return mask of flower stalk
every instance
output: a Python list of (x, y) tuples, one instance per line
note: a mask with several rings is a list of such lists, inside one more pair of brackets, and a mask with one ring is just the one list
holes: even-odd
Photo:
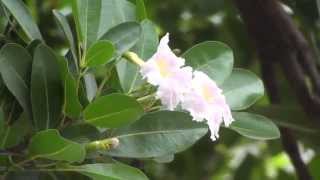
[(126, 52), (123, 56), (127, 59), (140, 66), (140, 67), (144, 65), (145, 63), (136, 53), (132, 52)]
[(118, 138), (111, 138), (107, 139), (96, 141), (91, 142), (87, 144), (86, 145), (85, 147), (87, 152), (103, 151), (109, 150), (115, 148), (119, 146), (119, 142)]

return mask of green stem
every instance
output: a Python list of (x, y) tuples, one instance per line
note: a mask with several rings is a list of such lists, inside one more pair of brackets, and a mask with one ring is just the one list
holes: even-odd
[(155, 97), (156, 93), (152, 93), (154, 94), (150, 94), (143, 97), (138, 98), (137, 101), (139, 102), (143, 102), (148, 100), (156, 98)]
[(133, 52), (127, 52), (125, 53), (124, 53), (123, 57), (128, 60), (129, 60), (134, 63), (140, 66), (143, 66), (145, 62), (135, 53)]
[(98, 98), (101, 94), (105, 85), (108, 81), (111, 75), (111, 73), (114, 67), (112, 67), (107, 71), (106, 75), (100, 84), (98, 88), (96, 93), (96, 97), (94, 98)]

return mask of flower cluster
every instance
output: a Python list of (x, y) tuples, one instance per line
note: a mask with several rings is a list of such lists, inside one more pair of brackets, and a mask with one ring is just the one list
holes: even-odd
[(230, 109), (221, 90), (213, 80), (204, 73), (200, 71), (195, 71), (190, 67), (185, 65), (185, 59), (178, 57), (173, 53), (168, 44), (169, 42), (169, 34), (166, 34), (161, 40), (156, 53), (147, 61), (141, 64), (141, 75), (151, 84), (158, 87), (156, 96), (167, 109), (173, 110), (180, 104), (183, 109), (189, 112), (195, 121), (206, 121), (211, 132), (211, 139), (215, 141), (218, 136), (220, 126), (223, 122), (227, 126), (229, 126), (233, 120)]

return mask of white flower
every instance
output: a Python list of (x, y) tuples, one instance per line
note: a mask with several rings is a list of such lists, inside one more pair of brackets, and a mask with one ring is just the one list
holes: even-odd
[(189, 92), (184, 94), (184, 97), (182, 101), (182, 108), (190, 112), (191, 115), (195, 121), (206, 121), (208, 125), (211, 132), (211, 139), (214, 140), (220, 136), (218, 134), (220, 126), (223, 121), (226, 126), (229, 126), (233, 120), (230, 109), (221, 90), (212, 79), (210, 79), (204, 72), (194, 71), (194, 76), (191, 83), (191, 88)]
[(172, 51), (168, 45), (169, 41), (169, 34), (166, 34), (160, 41), (159, 47), (154, 55), (147, 61), (141, 66), (141, 73), (144, 79), (145, 77), (149, 83), (155, 86), (158, 86), (157, 94), (157, 98), (159, 98), (164, 106), (169, 110), (173, 110), (179, 103), (183, 97), (183, 93), (187, 91), (192, 78), (192, 68), (188, 67), (184, 67), (185, 60), (176, 56)]

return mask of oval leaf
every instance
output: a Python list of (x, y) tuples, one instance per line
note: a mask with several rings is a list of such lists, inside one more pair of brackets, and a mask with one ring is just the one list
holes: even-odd
[(82, 108), (82, 106), (79, 100), (77, 90), (77, 85), (76, 81), (70, 73), (69, 72), (66, 76), (64, 88), (64, 110), (65, 114), (71, 117), (72, 118), (78, 118), (80, 115)]
[(119, 139), (119, 146), (106, 153), (112, 156), (138, 158), (146, 158), (157, 157), (169, 154), (172, 154), (183, 151), (191, 146), (203, 136), (207, 133), (207, 127), (205, 124), (192, 121), (192, 117), (187, 114), (188, 113), (169, 111), (160, 111), (151, 113), (144, 116), (138, 121), (127, 127), (115, 130), (113, 136)]
[(30, 40), (34, 40), (37, 39), (42, 40), (42, 36), (38, 28), (26, 6), (23, 2), (22, 0), (2, 0), (2, 2), (4, 5), (10, 12), (15, 18), (22, 28)]
[(93, 67), (94, 67), (105, 64), (112, 58), (115, 51), (115, 48), (111, 42), (107, 41), (98, 41), (90, 47), (87, 53), (86, 58), (86, 66)]
[(84, 80), (86, 92), (87, 98), (90, 102), (95, 98), (97, 92), (98, 86), (97, 88), (97, 83), (95, 77), (92, 73), (89, 73), (84, 75)]
[(117, 55), (119, 56), (123, 54), (123, 53), (127, 51), (135, 45), (139, 39), (142, 31), (141, 27), (138, 23), (134, 22), (127, 22), (118, 25), (111, 29), (105, 34), (100, 38), (103, 40), (108, 40), (112, 42), (115, 46), (117, 50)]
[(143, 114), (143, 110), (139, 103), (134, 99), (128, 96), (123, 95), (119, 94), (113, 94), (101, 97), (100, 97), (92, 103), (87, 106), (84, 112), (85, 121), (96, 126), (106, 128), (115, 128), (123, 126), (128, 124), (139, 119), (142, 114)]
[(107, 164), (88, 164), (80, 166), (68, 166), (60, 168), (59, 169), (67, 171), (72, 171), (80, 173), (91, 178), (95, 180), (105, 180), (109, 179), (120, 180), (148, 180), (148, 179), (140, 170), (124, 164), (120, 163), (109, 163)]
[(98, 36), (98, 32), (100, 20), (101, 6), (101, 0), (73, 0), (72, 4), (72, 8), (75, 19), (76, 26), (79, 38), (82, 43), (84, 49), (86, 49), (91, 46), (91, 44), (97, 40)]
[(25, 111), (31, 120), (32, 114), (30, 98), (30, 94), (29, 81), (32, 62), (32, 58), (26, 49), (19, 45), (15, 44), (7, 44), (1, 49), (0, 54), (0, 70), (2, 77), (3, 81), (12, 94), (13, 94)]
[[(145, 60), (149, 59), (152, 55), (156, 52), (158, 44), (158, 38), (156, 30), (156, 26), (150, 21), (149, 20), (145, 20), (141, 23), (142, 31), (141, 36), (139, 40), (133, 48), (132, 48), (134, 52), (136, 52), (139, 56), (141, 58)], [(142, 80), (142, 76), (140, 74), (140, 67), (139, 67), (135, 64), (123, 59), (116, 65), (119, 78), (122, 88), (124, 92), (129, 93), (135, 90), (140, 86), (143, 84), (144, 80)]]
[(52, 160), (64, 161), (71, 162), (81, 162), (84, 160), (85, 156), (85, 149), (83, 145), (73, 142), (64, 138), (60, 136), (59, 132), (56, 130), (51, 129), (43, 131), (42, 131), (38, 133), (34, 136), (32, 138), (29, 147), (29, 155), (33, 158), (44, 158)]
[(100, 22), (98, 34), (98, 37), (101, 37), (103, 35), (112, 28), (121, 23), (127, 22), (130, 21), (135, 21), (136, 19), (135, 5), (127, 0), (103, 0), (101, 5), (102, 9), (101, 8), (100, 18)]
[(235, 113), (234, 111), (233, 116), (235, 120), (231, 125), (230, 128), (231, 129), (246, 137), (253, 139), (261, 140), (265, 140), (276, 139), (280, 137), (280, 132), (277, 126), (270, 120), (263, 116), (249, 113), (241, 112), (239, 112)]
[(184, 53), (183, 56), (186, 60), (186, 65), (190, 66), (197, 70), (205, 72), (209, 77), (216, 81), (218, 85), (223, 84), (224, 80), (228, 78), (232, 71), (234, 59), (233, 58), (233, 53), (231, 49), (226, 45), (220, 42), (208, 41), (209, 42), (204, 42), (196, 45)]
[(262, 81), (254, 74), (249, 71), (241, 69), (234, 69), (232, 73), (224, 83), (223, 82), (222, 88), (228, 104), (231, 108), (233, 110), (242, 110), (247, 108), (254, 104), (256, 101), (264, 95), (264, 86)]
[(51, 127), (56, 127), (59, 123), (59, 119), (62, 111), (63, 101), (63, 90), (61, 76), (59, 69), (59, 65), (58, 58), (52, 50), (48, 47), (44, 45), (40, 45), (36, 48), (32, 67), (31, 84), (31, 100), (33, 113), (33, 117), (35, 122), (35, 126), (39, 129), (47, 129)]

